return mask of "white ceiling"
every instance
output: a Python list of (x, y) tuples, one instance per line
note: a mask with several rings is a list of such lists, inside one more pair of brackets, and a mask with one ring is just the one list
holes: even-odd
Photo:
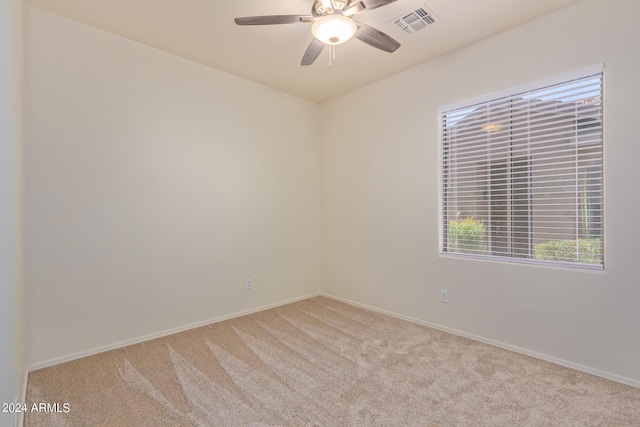
[[(565, 7), (580, 0), (399, 0), (389, 5), (357, 15), (355, 19), (387, 33), (403, 45), (390, 55), (354, 39), (336, 48), (336, 59), (329, 68), (327, 48), (312, 66), (302, 67), (300, 61), (312, 38), (309, 24), (262, 26), (237, 26), (232, 19), (236, 17), (280, 14), (309, 15), (313, 0), (136, 0), (24, 0), (29, 4), (127, 38), (259, 83), (317, 102), (322, 102), (406, 69)], [(392, 23), (394, 18), (424, 5), (436, 15), (437, 23), (411, 36)]]

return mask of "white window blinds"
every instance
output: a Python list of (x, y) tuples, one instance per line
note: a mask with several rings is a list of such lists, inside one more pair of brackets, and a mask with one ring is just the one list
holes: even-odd
[(602, 67), (596, 71), (592, 68), (576, 77), (525, 90), (521, 88), (483, 102), (462, 103), (452, 108), (441, 108), (441, 153), (442, 253), (455, 255), (603, 269), (603, 160)]

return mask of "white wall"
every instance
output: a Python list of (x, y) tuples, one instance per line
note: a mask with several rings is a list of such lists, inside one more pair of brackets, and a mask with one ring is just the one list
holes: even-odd
[[(25, 375), (24, 350), (24, 292), (23, 267), (23, 73), (22, 0), (0, 0), (0, 7), (0, 403), (22, 401)], [(0, 426), (13, 426), (13, 414), (1, 412), (0, 417)]]
[[(27, 7), (27, 51), (26, 220), (28, 364), (42, 366), (81, 353), (164, 331), (318, 292), (319, 171), (319, 138), (315, 125), (320, 106), (33, 8)], [(254, 290), (244, 291), (246, 277), (254, 280)]]
[[(585, 1), (323, 104), (323, 114), (331, 116), (332, 126), (323, 128), (322, 171), (323, 237), (322, 290), (329, 294), (474, 335), (581, 366), (595, 372), (640, 386), (640, 221), (640, 202), (636, 187), (640, 180), (637, 102), (640, 98), (640, 52), (638, 48), (640, 4), (637, 0)], [(605, 62), (605, 222), (606, 268), (604, 272), (588, 272), (470, 260), (443, 258), (438, 255), (438, 106), (598, 63)], [(439, 289), (449, 289), (449, 304), (439, 303)], [(333, 108), (350, 112), (345, 115), (330, 114)]]

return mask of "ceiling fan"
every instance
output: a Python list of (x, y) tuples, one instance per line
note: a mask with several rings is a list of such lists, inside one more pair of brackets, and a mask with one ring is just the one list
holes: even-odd
[(375, 9), (392, 3), (398, 0), (315, 0), (311, 10), (311, 15), (273, 15), (236, 18), (234, 22), (238, 25), (267, 25), (305, 23), (312, 23), (311, 30), (314, 38), (304, 54), (301, 62), (302, 66), (311, 65), (321, 53), (326, 45), (333, 46), (343, 43), (354, 37), (380, 50), (391, 53), (400, 48), (400, 43), (388, 35), (372, 27), (360, 22), (354, 21), (352, 17), (365, 11)]

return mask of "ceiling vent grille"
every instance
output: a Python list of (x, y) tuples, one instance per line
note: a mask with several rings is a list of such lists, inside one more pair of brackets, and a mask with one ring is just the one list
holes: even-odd
[(404, 14), (394, 20), (394, 23), (400, 27), (401, 29), (409, 34), (413, 34), (418, 31), (422, 30), (435, 23), (436, 21), (434, 14), (424, 7), (421, 7), (413, 11)]

